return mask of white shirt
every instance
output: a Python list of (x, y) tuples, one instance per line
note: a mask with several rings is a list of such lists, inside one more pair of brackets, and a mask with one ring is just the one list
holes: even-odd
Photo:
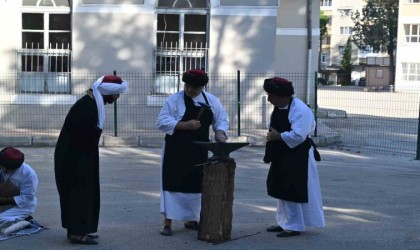
[(30, 215), (34, 213), (37, 202), (37, 199), (35, 195), (38, 184), (38, 179), (36, 174), (34, 170), (27, 164), (23, 163), (21, 167), (15, 170), (15, 172), (6, 174), (2, 173), (1, 175), (4, 181), (9, 180), (16, 186), (20, 189), (20, 194), (13, 197), (17, 205), (17, 206), (8, 210), (0, 214), (0, 223), (3, 221), (12, 221), (16, 219), (23, 219)]
[[(176, 124), (181, 120), (184, 114), (186, 109), (184, 99), (184, 91), (182, 90), (168, 97), (158, 116), (156, 124), (157, 128), (166, 133), (167, 134), (172, 135), (174, 132)], [(204, 91), (214, 116), (212, 125), (213, 131), (221, 130), (226, 132), (229, 128), (229, 124), (226, 111), (216, 96)], [(206, 103), (202, 93), (196, 97), (192, 98), (197, 107), (199, 106), (198, 102)]]

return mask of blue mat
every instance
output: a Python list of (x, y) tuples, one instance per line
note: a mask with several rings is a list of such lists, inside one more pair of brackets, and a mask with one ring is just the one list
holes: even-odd
[(0, 241), (2, 241), (17, 237), (29, 235), (37, 233), (47, 228), (42, 225), (35, 220), (31, 219), (33, 220), (28, 221), (31, 223), (28, 226), (18, 231), (13, 233), (7, 234), (0, 233)]

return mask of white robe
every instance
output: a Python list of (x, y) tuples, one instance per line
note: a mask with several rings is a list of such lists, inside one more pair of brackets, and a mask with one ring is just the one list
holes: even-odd
[[(162, 183), (161, 181), (160, 194), (160, 212), (165, 215), (167, 219), (190, 221), (199, 221), (201, 208), (201, 193), (184, 193), (164, 191), (162, 188)], [(184, 101), (184, 91), (180, 91), (170, 96), (167, 99), (158, 116), (156, 125), (156, 127), (167, 134), (172, 135), (174, 132), (176, 124), (182, 119), (186, 109)], [(214, 117), (212, 125), (213, 131), (220, 130), (227, 132), (229, 124), (226, 112), (219, 100), (213, 95), (205, 91), (205, 93)], [(202, 94), (192, 99), (197, 106), (199, 106), (196, 102), (201, 102), (206, 103)], [(165, 144), (163, 145), (161, 162), (163, 163), (163, 158), (165, 150)]]
[(34, 170), (27, 164), (23, 163), (21, 167), (17, 169), (14, 173), (8, 174), (2, 173), (3, 181), (9, 180), (16, 186), (20, 189), (20, 195), (13, 197), (15, 201), (16, 205), (11, 208), (4, 211), (5, 212), (0, 212), (0, 223), (10, 221), (23, 220), (34, 213), (37, 202), (35, 195), (38, 183), (38, 179), (36, 174)]
[[(309, 151), (308, 168), (308, 203), (297, 203), (278, 199), (276, 218), (278, 225), (284, 229), (296, 231), (304, 231), (306, 226), (310, 226), (321, 227), (325, 226), (325, 222), (322, 201), (319, 179), (316, 162), (314, 158), (313, 146)], [(291, 125), (291, 131), (282, 132), (281, 136), (285, 142), (290, 148), (294, 148), (305, 140), (307, 136), (311, 134), (314, 130), (316, 125), (312, 111), (299, 99), (295, 97), (291, 105), (288, 118)]]

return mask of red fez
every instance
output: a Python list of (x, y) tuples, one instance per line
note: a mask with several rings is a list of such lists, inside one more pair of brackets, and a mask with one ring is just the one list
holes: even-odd
[(113, 75), (105, 75), (102, 80), (102, 83), (114, 83), (121, 84), (123, 81), (121, 77)]
[(278, 96), (292, 96), (294, 93), (294, 89), (292, 84), (293, 83), (288, 80), (284, 78), (279, 77), (275, 77), (273, 78), (265, 79), (264, 82), (264, 89), (267, 93), (272, 94)]
[(206, 72), (202, 70), (198, 69), (193, 69), (184, 73), (182, 77), (182, 81), (192, 86), (198, 87), (199, 86), (204, 86), (208, 83), (208, 79), (209, 80)]
[(0, 165), (8, 169), (16, 169), (20, 167), (23, 164), (24, 160), (24, 154), (20, 151), (18, 149), (11, 147), (7, 147), (0, 151)]

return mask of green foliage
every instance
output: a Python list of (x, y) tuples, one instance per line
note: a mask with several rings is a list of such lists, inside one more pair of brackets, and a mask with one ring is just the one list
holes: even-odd
[(322, 10), (320, 13), (320, 34), (318, 59), (318, 72), (322, 71), (321, 70), (321, 62), (322, 44), (323, 40), (326, 35), (327, 35), (328, 31), (327, 27), (329, 19), (329, 18)]
[(366, 0), (366, 4), (362, 11), (362, 15), (358, 10), (352, 17), (354, 24), (352, 35), (352, 41), (361, 49), (365, 49), (368, 45), (375, 51), (382, 51), (388, 53), (390, 60), (390, 84), (394, 84), (395, 76), (394, 53), (396, 48), (397, 40), (398, 17), (399, 11), (399, 0)]
[(351, 59), (352, 53), (352, 48), (351, 39), (349, 38), (344, 49), (343, 57), (341, 63), (341, 71), (347, 73), (351, 73), (353, 67), (352, 58)]
[(352, 38), (352, 40), (360, 49), (364, 49), (368, 45), (376, 51), (383, 51), (389, 54), (395, 50), (396, 44), (398, 21), (398, 9), (399, 1), (393, 0), (368, 0), (365, 6), (362, 10), (362, 14), (358, 11), (353, 14), (352, 19), (354, 23)]
[(330, 18), (326, 15), (325, 15), (324, 11), (321, 11), (320, 14), (320, 39), (322, 39), (327, 35), (328, 31), (327, 27), (329, 19)]

